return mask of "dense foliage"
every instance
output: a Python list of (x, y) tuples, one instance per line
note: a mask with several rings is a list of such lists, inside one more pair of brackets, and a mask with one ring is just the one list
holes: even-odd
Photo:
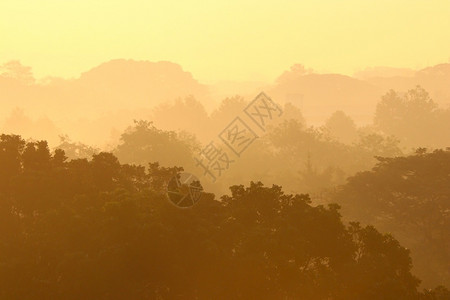
[(362, 172), (350, 178), (333, 200), (343, 206), (343, 215), (350, 220), (361, 220), (368, 224), (373, 224), (379, 230), (392, 233), (405, 246), (412, 250), (412, 254), (415, 273), (419, 275), (427, 286), (442, 284), (449, 284), (450, 280), (450, 151), (438, 150), (429, 153), (424, 149), (418, 149), (417, 153), (408, 157), (386, 158), (378, 158), (379, 162), (372, 171)]
[(374, 125), (385, 133), (393, 135), (400, 139), (403, 145), (410, 147), (425, 147), (440, 148), (449, 146), (450, 140), (450, 108), (442, 108), (429, 96), (428, 92), (418, 85), (415, 89), (411, 89), (403, 94), (392, 90), (383, 96), (376, 108), (376, 112), (374, 118)]
[(206, 193), (196, 206), (190, 209), (179, 209), (170, 204), (164, 193), (164, 183), (181, 168), (162, 168), (155, 162), (147, 167), (119, 163), (114, 154), (102, 152), (94, 155), (91, 160), (79, 159), (68, 161), (62, 149), (51, 154), (45, 142), (26, 142), (18, 136), (1, 135), (0, 143), (0, 299), (265, 299), (448, 299), (449, 293), (444, 287), (422, 293), (417, 292), (419, 280), (411, 274), (411, 261), (408, 250), (402, 247), (392, 236), (380, 233), (373, 226), (362, 226), (357, 223), (343, 224), (337, 205), (312, 206), (307, 195), (285, 195), (279, 186), (266, 187), (259, 183), (252, 183), (247, 187), (239, 185), (231, 187), (231, 194), (218, 201)]

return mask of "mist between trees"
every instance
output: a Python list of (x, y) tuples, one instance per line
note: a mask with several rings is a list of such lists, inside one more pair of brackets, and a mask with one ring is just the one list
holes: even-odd
[[(418, 86), (405, 92), (389, 91), (375, 103), (371, 121), (359, 126), (345, 110), (332, 111), (321, 124), (309, 125), (300, 103), (283, 103), (283, 116), (272, 124), (215, 183), (202, 180), (202, 171), (195, 166), (194, 155), (243, 109), (252, 97), (227, 97), (215, 108), (205, 108), (202, 102), (193, 96), (162, 104), (150, 109), (119, 110), (95, 121), (73, 122), (67, 136), (48, 118), (34, 119), (26, 116), (26, 111), (16, 109), (6, 120), (0, 142), (0, 299), (131, 299), (238, 299), (449, 299), (450, 257), (450, 109), (436, 103), (422, 87)], [(204, 192), (197, 204), (188, 210), (179, 210), (167, 201), (165, 183), (172, 177), (183, 170), (194, 174), (203, 181)], [(100, 143), (81, 142), (83, 136), (92, 141), (113, 127), (114, 131)], [(279, 78), (280, 86), (293, 79), (294, 69)], [(29, 86), (33, 84), (29, 77), (19, 79)], [(39, 136), (50, 136), (50, 145)]]

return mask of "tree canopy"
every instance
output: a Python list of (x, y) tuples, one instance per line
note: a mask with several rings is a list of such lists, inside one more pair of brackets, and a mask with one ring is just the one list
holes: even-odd
[(372, 224), (384, 232), (390, 232), (412, 251), (415, 273), (419, 275), (427, 286), (450, 283), (450, 151), (440, 150), (429, 152), (423, 148), (417, 150), (416, 154), (405, 157), (387, 158), (378, 158), (379, 162), (371, 171), (361, 172), (348, 179), (348, 183), (341, 188), (332, 200), (342, 205), (344, 217), (351, 220), (362, 220), (368, 224)]
[(0, 140), (0, 299), (254, 299), (448, 299), (448, 290), (441, 288), (423, 293), (417, 291), (419, 280), (411, 274), (411, 260), (409, 251), (390, 235), (381, 233), (371, 226), (363, 226), (356, 222), (348, 224), (342, 222), (338, 204), (313, 206), (307, 194), (285, 194), (279, 185), (268, 187), (259, 182), (251, 182), (249, 186), (235, 185), (230, 187), (231, 194), (218, 199), (206, 193), (192, 209), (176, 209), (165, 197), (164, 183), (182, 168), (162, 168), (156, 163), (145, 166), (120, 163), (114, 154), (105, 152), (94, 154), (91, 159), (67, 160), (64, 151), (59, 149), (51, 153), (45, 141), (26, 142), (18, 136), (1, 135)]

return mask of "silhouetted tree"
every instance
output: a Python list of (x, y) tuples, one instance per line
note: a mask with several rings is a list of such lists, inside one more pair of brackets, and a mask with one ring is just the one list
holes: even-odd
[(62, 149), (51, 153), (44, 141), (25, 143), (20, 137), (2, 135), (0, 141), (0, 161), (11, 159), (12, 163), (1, 166), (0, 211), (0, 299), (263, 299), (440, 299), (449, 293), (443, 288), (418, 293), (416, 289), (419, 282), (411, 273), (411, 261), (408, 250), (402, 247), (391, 235), (381, 234), (373, 227), (352, 223), (347, 226), (341, 220), (338, 204), (312, 206), (309, 196), (304, 194), (285, 194), (279, 186), (265, 187), (261, 182), (251, 182), (249, 186), (237, 185), (230, 187), (231, 195), (223, 196), (219, 202), (207, 194), (191, 209), (179, 209), (170, 204), (163, 187), (168, 178), (180, 171), (180, 168), (163, 168), (152, 162), (147, 170), (141, 166), (121, 164), (113, 154), (104, 152), (94, 155), (91, 160), (83, 159), (67, 160)]
[(450, 142), (448, 133), (450, 128), (450, 110), (441, 110), (422, 87), (418, 86), (408, 91), (403, 96), (392, 90), (382, 97), (381, 101), (377, 106), (374, 120), (374, 124), (380, 129), (387, 134), (395, 136), (401, 140), (403, 144), (409, 147), (430, 146), (435, 148), (448, 146)]
[(334, 138), (346, 144), (350, 144), (356, 141), (358, 137), (357, 129), (355, 124), (353, 120), (342, 111), (337, 111), (331, 115), (327, 120), (323, 129), (328, 133)]
[(390, 158), (378, 158), (379, 162), (372, 171), (362, 172), (350, 178), (333, 199), (343, 206), (343, 212), (345, 217), (351, 220), (361, 220), (368, 224), (373, 224), (380, 230), (390, 232), (411, 250), (416, 273), (423, 279), (426, 286), (433, 286), (450, 282), (450, 258), (448, 249), (450, 244), (450, 217), (448, 213), (450, 209), (450, 151), (437, 150), (428, 154), (425, 149), (420, 149), (417, 154), (406, 157)]

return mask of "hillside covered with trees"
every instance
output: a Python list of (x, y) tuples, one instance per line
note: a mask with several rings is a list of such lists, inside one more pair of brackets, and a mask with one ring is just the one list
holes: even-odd
[(89, 159), (67, 159), (63, 150), (50, 151), (45, 141), (26, 142), (18, 136), (2, 135), (0, 139), (0, 236), (0, 299), (187, 299), (261, 299), (266, 298), (301, 299), (449, 299), (449, 291), (443, 287), (421, 292), (419, 288), (420, 280), (411, 273), (412, 263), (409, 250), (405, 248), (391, 235), (380, 232), (374, 227), (356, 222), (343, 223), (338, 204), (313, 205), (307, 194), (285, 194), (280, 186), (264, 186), (261, 182), (231, 186), (231, 194), (219, 198), (205, 192), (197, 205), (187, 210), (176, 208), (167, 201), (163, 183), (182, 169), (161, 167), (156, 163), (145, 166), (121, 164), (113, 154), (102, 152)]

